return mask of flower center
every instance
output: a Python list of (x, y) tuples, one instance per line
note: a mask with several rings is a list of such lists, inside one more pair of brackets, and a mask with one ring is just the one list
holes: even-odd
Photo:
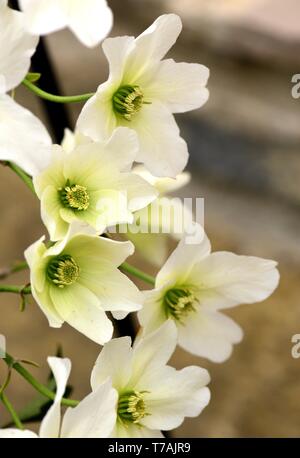
[(77, 184), (71, 185), (68, 179), (65, 187), (59, 189), (60, 198), (63, 205), (68, 208), (79, 211), (84, 211), (88, 209), (90, 202), (89, 195), (86, 188)]
[(148, 414), (146, 410), (146, 406), (144, 398), (144, 392), (128, 391), (120, 395), (118, 403), (118, 416), (121, 421), (125, 422), (134, 423), (136, 424)]
[(124, 117), (126, 120), (131, 121), (134, 115), (135, 115), (141, 110), (142, 106), (145, 102), (144, 101), (144, 96), (139, 86), (124, 85), (117, 90), (113, 96), (113, 107), (116, 113), (117, 113)]
[(195, 311), (195, 306), (196, 298), (194, 294), (187, 288), (174, 288), (167, 291), (164, 297), (163, 301), (166, 313), (168, 318), (172, 318), (178, 321), (182, 321), (189, 313)]
[(54, 284), (60, 288), (63, 288), (72, 284), (75, 283), (79, 276), (79, 267), (73, 258), (69, 255), (65, 254), (66, 255), (61, 255), (54, 258), (50, 261), (47, 267), (47, 275), (48, 279), (54, 283)]

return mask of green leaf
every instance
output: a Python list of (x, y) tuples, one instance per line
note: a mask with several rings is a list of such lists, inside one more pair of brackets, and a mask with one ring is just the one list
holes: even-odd
[(27, 72), (26, 79), (32, 83), (36, 83), (41, 77), (41, 73), (35, 73), (29, 72), (28, 74)]

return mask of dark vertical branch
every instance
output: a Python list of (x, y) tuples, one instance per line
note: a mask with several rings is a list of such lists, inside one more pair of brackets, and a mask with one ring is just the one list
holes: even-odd
[[(41, 84), (44, 90), (52, 94), (61, 95), (60, 87), (56, 77), (55, 72), (50, 59), (44, 39), (42, 37), (35, 53), (32, 59), (32, 66), (34, 71), (42, 74), (41, 80)], [(64, 130), (67, 126), (70, 129), (71, 125), (68, 112), (66, 108), (63, 104), (57, 104), (43, 99), (41, 102), (42, 103), (55, 138), (56, 143), (60, 143), (64, 134)]]

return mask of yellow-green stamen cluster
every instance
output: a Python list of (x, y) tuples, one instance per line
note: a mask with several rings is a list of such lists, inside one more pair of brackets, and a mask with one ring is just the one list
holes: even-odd
[(73, 258), (69, 255), (65, 254), (66, 255), (61, 255), (54, 258), (50, 261), (47, 267), (47, 276), (50, 281), (60, 288), (63, 288), (72, 284), (75, 283), (79, 276), (79, 267)]
[(141, 109), (144, 103), (144, 97), (141, 89), (137, 86), (124, 85), (117, 90), (113, 96), (113, 107), (115, 112), (123, 117), (128, 121), (131, 121), (134, 115), (136, 115)]
[(195, 311), (195, 307), (196, 299), (195, 295), (187, 288), (173, 288), (168, 290), (163, 298), (163, 302), (166, 314), (168, 318), (172, 318), (178, 321), (182, 321), (189, 313)]
[(64, 206), (73, 210), (80, 211), (84, 211), (88, 209), (90, 201), (88, 193), (86, 187), (75, 184), (71, 185), (69, 181), (68, 181), (65, 187), (60, 189), (59, 192), (61, 201)]
[(118, 416), (120, 420), (126, 423), (132, 423), (137, 424), (147, 415), (149, 415), (146, 410), (146, 406), (144, 398), (144, 392), (132, 391), (128, 391), (120, 395), (118, 405)]

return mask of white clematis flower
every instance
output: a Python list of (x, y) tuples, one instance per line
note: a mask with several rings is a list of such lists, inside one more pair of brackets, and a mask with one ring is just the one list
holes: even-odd
[(42, 218), (48, 230), (52, 241), (62, 240), (66, 235), (70, 224), (75, 221), (81, 221), (91, 226), (100, 234), (104, 232), (107, 227), (120, 223), (133, 222), (133, 212), (145, 207), (156, 198), (157, 193), (154, 187), (137, 175), (129, 172), (138, 151), (138, 142), (135, 132), (126, 128), (117, 128), (108, 142), (89, 142), (79, 145), (70, 153), (65, 152), (62, 147), (55, 145), (53, 149), (53, 158), (50, 166), (39, 175), (34, 178), (34, 186), (37, 194), (41, 201), (41, 212)]
[(241, 341), (243, 333), (240, 327), (234, 321), (218, 311), (244, 303), (252, 303), (265, 300), (277, 287), (279, 280), (279, 273), (276, 267), (277, 263), (273, 261), (249, 256), (241, 256), (228, 252), (219, 252), (211, 253), (210, 242), (204, 233), (202, 241), (199, 245), (187, 244), (184, 237), (157, 275), (154, 290), (145, 292), (146, 297), (144, 307), (139, 313), (139, 320), (146, 332), (151, 332), (168, 319), (172, 319), (178, 328), (178, 344), (187, 351), (198, 356), (205, 357), (215, 362), (222, 362), (231, 356), (233, 345)]
[[(133, 224), (128, 224), (125, 237), (133, 242), (137, 251), (149, 262), (155, 265), (161, 266), (167, 258), (168, 252), (168, 241), (170, 236), (176, 240), (180, 240), (188, 226), (193, 223), (193, 217), (191, 209), (185, 207), (181, 199), (167, 197), (166, 195), (182, 188), (190, 181), (190, 174), (187, 172), (180, 173), (175, 179), (165, 177), (161, 178), (155, 177), (142, 166), (135, 166), (133, 172), (154, 186), (158, 193), (158, 198), (147, 207), (140, 210), (134, 213), (134, 220)], [(125, 232), (122, 224), (122, 233)]]
[(39, 119), (30, 112), (18, 104), (10, 97), (6, 93), (20, 84), (28, 72), (30, 65), (30, 59), (35, 51), (38, 42), (38, 38), (34, 37), (27, 33), (24, 26), (24, 15), (8, 7), (6, 0), (0, 1), (0, 160), (7, 161), (12, 161), (25, 170), (28, 174), (33, 175), (40, 171), (49, 164), (50, 156), (50, 151), (51, 139), (47, 131)]
[(68, 408), (65, 413), (61, 421), (61, 400), (64, 394), (71, 368), (71, 361), (66, 358), (48, 357), (48, 363), (53, 373), (56, 383), (57, 388), (55, 400), (42, 422), (40, 428), (39, 435), (29, 430), (22, 430), (10, 428), (6, 429), (0, 429), (0, 438), (102, 438), (109, 437), (114, 427), (116, 419), (116, 412), (117, 394), (116, 390), (112, 388), (110, 380), (105, 380), (103, 384), (99, 385), (98, 389), (84, 398), (75, 408)]
[(180, 132), (172, 113), (181, 113), (201, 107), (208, 99), (208, 91), (205, 87), (209, 76), (209, 71), (205, 66), (196, 64), (178, 63), (171, 59), (162, 60), (168, 51), (172, 47), (181, 31), (182, 25), (180, 18), (176, 15), (171, 14), (160, 17), (141, 35), (137, 38), (126, 36), (106, 39), (103, 44), (103, 49), (110, 65), (110, 75), (108, 81), (100, 85), (96, 93), (85, 105), (78, 119), (77, 129), (95, 140), (109, 137), (117, 126), (129, 126), (139, 133), (140, 151), (136, 161), (143, 162), (152, 175), (176, 177), (184, 168), (188, 159), (188, 152), (186, 143), (180, 136)]
[(128, 256), (133, 255), (134, 247), (130, 242), (117, 242), (101, 237), (84, 233), (77, 233), (78, 227), (73, 225), (65, 239), (49, 248), (43, 243), (44, 237), (36, 242), (26, 250), (25, 257), (29, 265), (32, 293), (35, 299), (46, 316), (51, 327), (59, 328), (66, 322), (95, 342), (102, 345), (111, 339), (113, 332), (113, 327), (105, 312), (110, 310), (117, 319), (123, 318), (129, 313), (140, 309), (143, 301), (142, 295), (134, 284), (124, 275), (118, 269)]
[(46, 129), (40, 120), (29, 111), (15, 102), (12, 98), (4, 94), (0, 96), (0, 160), (7, 161), (11, 161), (15, 163), (31, 176), (38, 174), (49, 165), (51, 158), (51, 149), (52, 141)]
[(38, 35), (45, 35), (64, 28), (69, 27), (72, 31), (83, 44), (88, 47), (93, 47), (97, 45), (107, 36), (111, 29), (113, 22), (113, 15), (111, 10), (108, 6), (106, 0), (19, 0), (20, 7), (24, 13), (28, 30), (32, 33)]
[(34, 53), (38, 42), (38, 37), (31, 36), (26, 30), (24, 24), (24, 15), (21, 13), (12, 9), (7, 6), (7, 0), (2, 0), (0, 3), (0, 85), (0, 94), (3, 94), (13, 89), (21, 83), (29, 70), (31, 57)]
[(153, 334), (138, 339), (131, 348), (131, 338), (125, 337), (112, 340), (105, 345), (97, 360), (92, 373), (91, 382), (94, 392), (109, 376), (112, 381), (112, 386), (118, 391), (117, 421), (111, 437), (162, 437), (160, 430), (170, 430), (176, 428), (183, 422), (185, 417), (197, 417), (210, 401), (210, 391), (206, 386), (210, 380), (208, 372), (202, 368), (191, 366), (178, 371), (166, 364), (175, 350), (177, 339), (177, 331), (173, 323), (169, 321)]

